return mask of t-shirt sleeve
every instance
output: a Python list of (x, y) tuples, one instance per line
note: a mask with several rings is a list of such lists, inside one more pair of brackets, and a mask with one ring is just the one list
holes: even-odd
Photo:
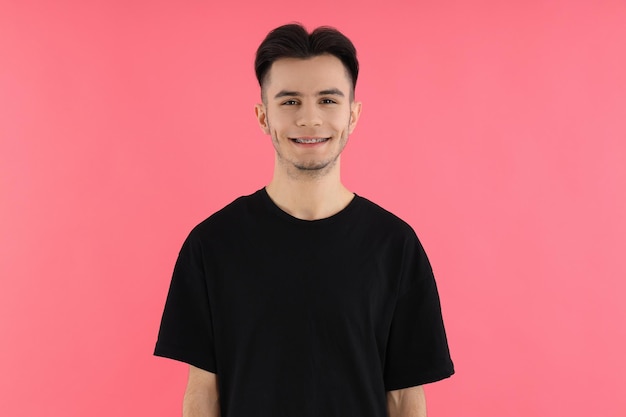
[(390, 329), (387, 345), (384, 373), (385, 387), (388, 391), (431, 383), (451, 376), (455, 372), (450, 355), (442, 317), (439, 296), (430, 263), (416, 236), (406, 244), (403, 257), (402, 275), (399, 288), (398, 297)]
[(176, 262), (163, 314), (154, 355), (169, 358), (187, 363), (210, 372), (216, 373), (216, 365), (211, 312), (207, 287), (204, 260), (201, 242), (192, 231), (183, 245)]

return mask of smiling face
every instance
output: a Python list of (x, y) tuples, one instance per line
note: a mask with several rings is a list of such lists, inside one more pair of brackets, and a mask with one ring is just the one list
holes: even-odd
[(267, 75), (263, 88), (263, 104), (258, 104), (255, 109), (259, 124), (263, 131), (271, 136), (276, 156), (277, 167), (293, 178), (302, 175), (313, 176), (324, 175), (336, 168), (339, 157), (347, 142), (349, 134), (354, 130), (360, 114), (361, 104), (351, 100), (351, 81), (341, 61), (333, 55), (320, 55), (308, 59), (282, 58), (273, 63)]

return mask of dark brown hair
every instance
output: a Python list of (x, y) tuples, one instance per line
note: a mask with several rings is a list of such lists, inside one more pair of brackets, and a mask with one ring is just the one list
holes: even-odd
[(304, 59), (326, 54), (334, 55), (343, 63), (350, 78), (352, 84), (351, 99), (353, 97), (358, 75), (359, 67), (355, 47), (349, 39), (335, 28), (325, 26), (319, 27), (310, 33), (300, 24), (288, 24), (276, 28), (269, 33), (257, 49), (255, 64), (256, 77), (262, 90), (269, 70), (274, 62), (281, 58), (300, 58)]

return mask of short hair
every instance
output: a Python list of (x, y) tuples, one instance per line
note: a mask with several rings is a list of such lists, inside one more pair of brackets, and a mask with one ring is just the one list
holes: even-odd
[(320, 26), (310, 33), (300, 24), (296, 23), (281, 26), (276, 28), (269, 33), (260, 45), (256, 52), (255, 67), (256, 76), (263, 95), (263, 86), (272, 64), (280, 58), (297, 58), (306, 59), (321, 55), (328, 54), (335, 56), (343, 63), (352, 84), (351, 99), (353, 97), (358, 75), (359, 66), (354, 45), (349, 39), (335, 28), (327, 26)]

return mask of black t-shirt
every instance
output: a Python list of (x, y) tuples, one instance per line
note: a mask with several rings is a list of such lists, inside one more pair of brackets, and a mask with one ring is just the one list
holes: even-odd
[(195, 227), (183, 245), (176, 264), (163, 316), (155, 354), (185, 362), (218, 375), (222, 417), (349, 417), (386, 417), (386, 391), (424, 384), (448, 377), (454, 373), (442, 320), (438, 294), (428, 259), (412, 228), (400, 219), (364, 198), (356, 195), (344, 210), (328, 218), (311, 221), (297, 219), (279, 209), (262, 189), (251, 195), (239, 198)]

